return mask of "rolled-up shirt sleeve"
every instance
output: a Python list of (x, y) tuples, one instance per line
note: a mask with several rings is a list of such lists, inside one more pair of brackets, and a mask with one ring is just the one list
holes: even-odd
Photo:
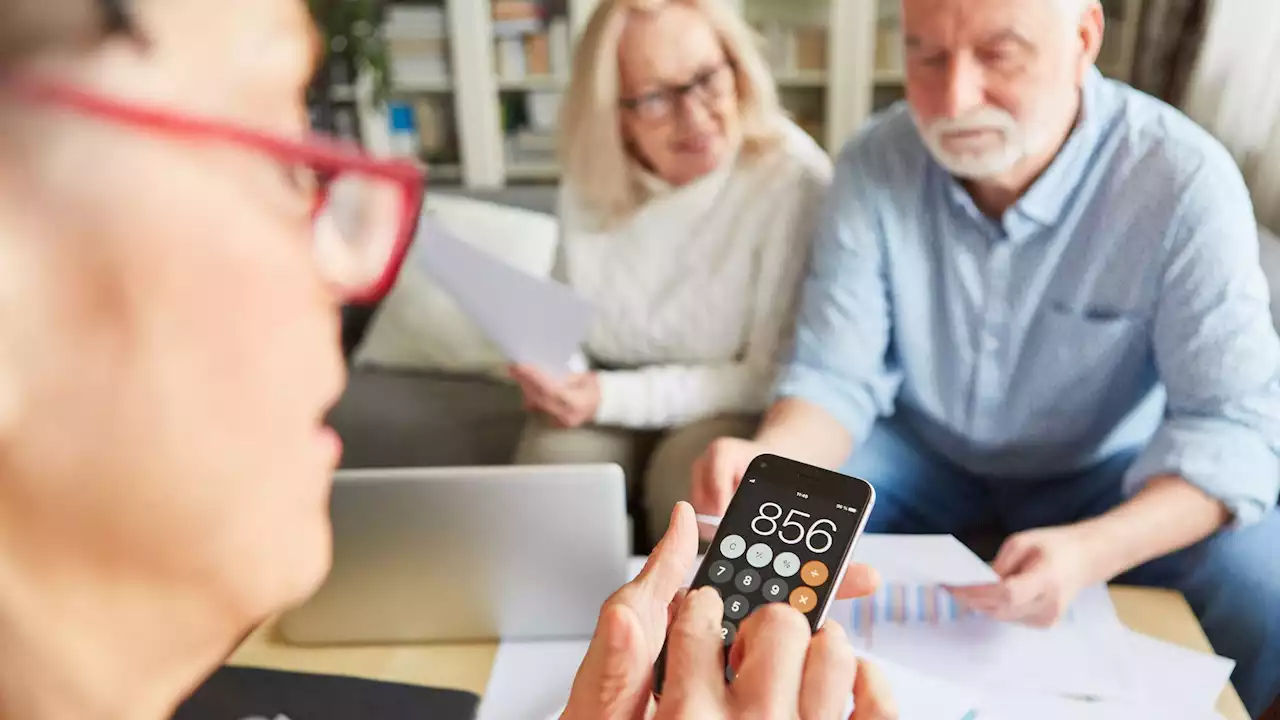
[(796, 398), (820, 407), (840, 422), (858, 444), (865, 440), (876, 418), (891, 413), (902, 375), (886, 361), (891, 337), (891, 310), (882, 246), (873, 215), (875, 184), (869, 176), (864, 144), (856, 138), (840, 155), (815, 241), (798, 311), (792, 353), (774, 388), (774, 399)]
[(1276, 505), (1280, 482), (1280, 342), (1272, 322), (1268, 285), (1259, 263), (1258, 235), (1248, 193), (1235, 166), (1212, 158), (1190, 181), (1180, 203), (1178, 220), (1169, 239), (1162, 276), (1162, 285), (1152, 327), (1156, 367), (1167, 392), (1166, 419), (1126, 476), (1125, 489), (1131, 495), (1157, 476), (1177, 475), (1223, 503), (1233, 514), (1237, 527), (1257, 522)]

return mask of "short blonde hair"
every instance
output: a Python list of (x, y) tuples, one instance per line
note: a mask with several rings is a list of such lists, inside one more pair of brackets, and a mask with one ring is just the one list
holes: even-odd
[(763, 154), (777, 145), (781, 139), (783, 113), (774, 81), (751, 28), (739, 14), (725, 5), (723, 0), (601, 0), (583, 31), (574, 56), (572, 72), (561, 113), (558, 144), (564, 179), (577, 201), (608, 226), (633, 214), (647, 199), (646, 192), (630, 171), (630, 158), (622, 135), (619, 113), (620, 92), (618, 50), (628, 13), (653, 12), (675, 2), (700, 10), (716, 32), (735, 73), (743, 136), (742, 152), (748, 156)]

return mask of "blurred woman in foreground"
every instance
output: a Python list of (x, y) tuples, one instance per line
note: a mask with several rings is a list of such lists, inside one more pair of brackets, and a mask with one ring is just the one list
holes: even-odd
[[(9, 0), (0, 5), (0, 380), (0, 718), (163, 718), (230, 653), (248, 630), (312, 592), (330, 567), (328, 493), (340, 447), (323, 418), (344, 387), (336, 311), (342, 300), (383, 294), (396, 273), (422, 200), (422, 176), (415, 167), (378, 161), (308, 135), (303, 97), (317, 52), (305, 5), (295, 0)], [(611, 600), (567, 711), (576, 717), (623, 717), (648, 699), (645, 671), (666, 629), (666, 611), (695, 552), (690, 511), (683, 505), (672, 533), (643, 576)], [(842, 633), (824, 631), (811, 643), (791, 615), (762, 613), (746, 662), (780, 642), (789, 642), (778, 667), (795, 669), (809, 657), (805, 686), (762, 685), (761, 698), (787, 709), (847, 692), (856, 670)], [(677, 656), (719, 645), (719, 603), (683, 602), (683, 632), (672, 646)], [(676, 712), (724, 684), (695, 669), (682, 679), (695, 694), (662, 701)]]

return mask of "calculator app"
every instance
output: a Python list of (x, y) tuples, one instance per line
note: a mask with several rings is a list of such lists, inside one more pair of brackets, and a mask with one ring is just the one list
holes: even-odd
[(740, 486), (695, 578), (692, 587), (716, 586), (724, 602), (724, 616), (721, 633), (726, 648), (733, 644), (740, 622), (754, 610), (767, 603), (786, 602), (806, 616), (815, 631), (823, 605), (840, 573), (844, 553), (861, 522), (862, 508), (841, 504), (836, 498), (814, 493), (813, 487), (803, 490), (748, 476)]

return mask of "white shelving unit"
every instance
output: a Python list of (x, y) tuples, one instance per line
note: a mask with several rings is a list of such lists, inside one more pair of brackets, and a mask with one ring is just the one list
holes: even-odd
[[(834, 155), (873, 112), (900, 97), (905, 78), (897, 13), (899, 0), (726, 0), (758, 28), (773, 28), (773, 35), (764, 32), (766, 57), (770, 57), (782, 102)], [(554, 93), (563, 89), (568, 77), (563, 57), (559, 73), (512, 78), (499, 76), (492, 0), (391, 0), (392, 5), (420, 6), (433, 4), (443, 10), (448, 47), (448, 77), (394, 82), (393, 97), (407, 101), (423, 95), (447, 97), (458, 162), (430, 162), (432, 182), (482, 189), (498, 188), (513, 183), (554, 182), (560, 169), (550, 160), (516, 161), (509, 157), (502, 105), (529, 93)], [(1099, 65), (1107, 74), (1126, 80), (1137, 41), (1142, 0), (1104, 0), (1108, 15), (1107, 41)], [(824, 36), (824, 67), (790, 68), (778, 62), (777, 24), (810, 29), (809, 42), (816, 27)], [(362, 137), (373, 152), (390, 153), (393, 148), (387, 110), (373, 106), (370, 83), (362, 81), (353, 88), (339, 88), (336, 92), (357, 96)], [(571, 48), (598, 0), (565, 0)]]

